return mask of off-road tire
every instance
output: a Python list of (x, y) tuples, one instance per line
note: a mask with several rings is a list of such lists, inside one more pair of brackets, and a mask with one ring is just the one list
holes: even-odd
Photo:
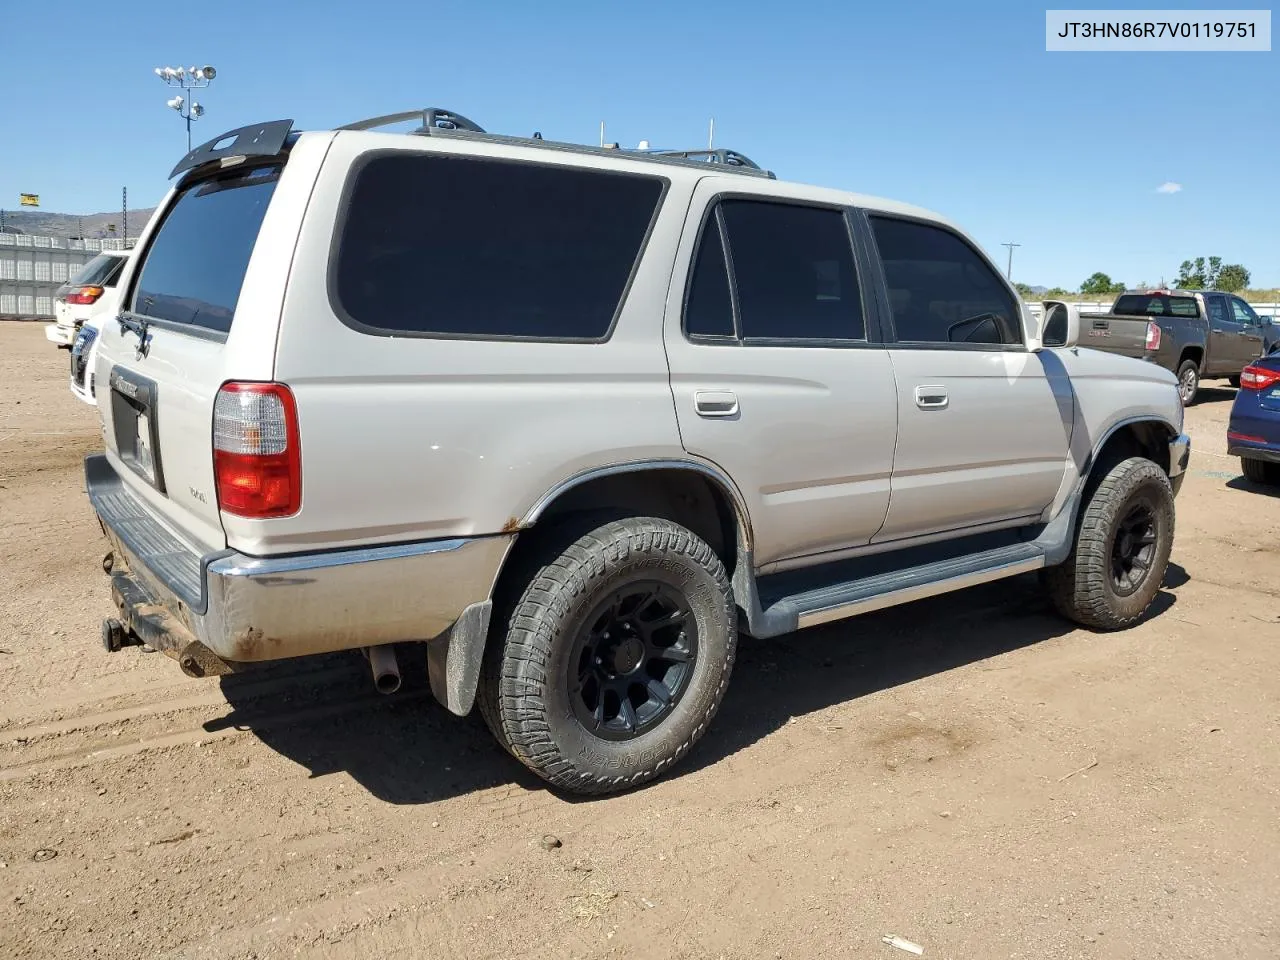
[(1241, 457), (1241, 465), (1244, 476), (1249, 480), (1255, 483), (1267, 485), (1280, 485), (1280, 463), (1276, 463), (1248, 457)]
[(1184, 407), (1188, 407), (1194, 403), (1198, 393), (1200, 378), (1200, 370), (1195, 360), (1187, 359), (1180, 364), (1177, 373), (1179, 394)]
[[(736, 656), (737, 620), (731, 588), (724, 566), (708, 545), (687, 529), (663, 518), (633, 517), (606, 521), (580, 534), (550, 539), (497, 609), (476, 700), (488, 728), (509, 753), (554, 786), (577, 794), (604, 794), (636, 786), (662, 774), (682, 759), (703, 735), (723, 699)], [(601, 599), (637, 581), (661, 581), (679, 589), (696, 623), (697, 651), (680, 698), (655, 727), (623, 742), (602, 738), (577, 719), (570, 698), (570, 660), (579, 630)]]
[[(1156, 463), (1141, 457), (1131, 457), (1113, 466), (1093, 489), (1077, 523), (1076, 540), (1065, 563), (1045, 570), (1045, 578), (1054, 607), (1065, 617), (1095, 630), (1118, 630), (1132, 625), (1140, 620), (1157, 595), (1164, 579), (1174, 535), (1174, 500), (1169, 478)], [(1119, 522), (1131, 506), (1145, 498), (1152, 510), (1156, 540), (1154, 554), (1150, 567), (1137, 589), (1129, 596), (1118, 595), (1112, 576), (1112, 551)]]

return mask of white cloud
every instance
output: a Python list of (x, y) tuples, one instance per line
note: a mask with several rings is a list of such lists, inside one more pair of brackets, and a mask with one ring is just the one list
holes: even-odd
[(1173, 194), (1182, 191), (1183, 188), (1181, 184), (1173, 181), (1167, 181), (1156, 188), (1156, 192), (1164, 194)]

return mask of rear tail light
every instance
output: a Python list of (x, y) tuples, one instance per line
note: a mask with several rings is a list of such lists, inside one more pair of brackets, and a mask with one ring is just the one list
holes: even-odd
[(64, 299), (67, 304), (88, 305), (94, 304), (104, 293), (104, 288), (100, 286), (94, 286), (90, 285), (77, 288), (69, 292)]
[(226, 383), (215, 399), (213, 436), (215, 484), (220, 509), (234, 515), (255, 519), (289, 516), (298, 512), (301, 504), (301, 461), (296, 404), (289, 387), (276, 383)]
[(1157, 351), (1160, 347), (1162, 335), (1161, 328), (1154, 322), (1148, 322), (1146, 332), (1145, 349), (1148, 351)]
[(1255, 390), (1266, 389), (1280, 382), (1280, 372), (1251, 364), (1243, 369), (1240, 376), (1240, 385), (1242, 389)]
[(1228, 431), (1227, 435), (1228, 441), (1240, 441), (1260, 443), (1267, 443), (1266, 438), (1260, 436), (1244, 434), (1236, 432)]

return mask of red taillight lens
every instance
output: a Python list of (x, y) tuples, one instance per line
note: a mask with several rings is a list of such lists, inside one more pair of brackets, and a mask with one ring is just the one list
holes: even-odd
[(297, 513), (301, 504), (301, 462), (296, 405), (289, 387), (274, 383), (227, 383), (221, 388), (215, 401), (213, 448), (216, 489), (220, 509), (240, 517), (259, 519), (287, 516)]
[(1280, 372), (1258, 366), (1250, 365), (1243, 369), (1240, 376), (1240, 385), (1242, 389), (1257, 390), (1266, 389), (1280, 382)]
[(89, 305), (93, 304), (101, 297), (104, 292), (104, 288), (100, 286), (85, 286), (67, 294), (65, 300), (68, 304)]
[(1155, 351), (1159, 349), (1161, 343), (1162, 333), (1161, 329), (1155, 322), (1148, 322), (1146, 332), (1145, 349), (1148, 351)]

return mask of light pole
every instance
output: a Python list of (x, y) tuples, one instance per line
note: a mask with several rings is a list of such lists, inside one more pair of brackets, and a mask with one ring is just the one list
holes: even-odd
[(1015, 247), (1021, 246), (1021, 243), (1007, 242), (1000, 245), (1007, 247), (1009, 251), (1006, 275), (1006, 279), (1011, 281), (1011, 271), (1013, 252)]
[[(189, 95), (192, 90), (207, 87), (216, 75), (216, 70), (211, 66), (200, 67), (156, 67), (154, 73), (169, 86), (179, 88)], [(199, 119), (204, 113), (204, 106), (182, 94), (178, 94), (167, 101), (167, 105), (176, 111), (185, 120), (186, 126), (188, 153), (191, 149), (191, 122)]]

